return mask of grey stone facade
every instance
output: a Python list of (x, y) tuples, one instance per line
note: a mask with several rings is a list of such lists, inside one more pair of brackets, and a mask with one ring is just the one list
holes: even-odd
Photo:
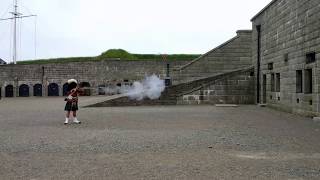
[[(268, 106), (287, 111), (300, 114), (314, 116), (319, 115), (320, 108), (319, 99), (319, 83), (320, 78), (319, 74), (320, 40), (320, 0), (300, 0), (296, 1), (290, 0), (274, 0), (265, 8), (252, 19), (253, 26), (252, 43), (252, 59), (255, 66), (256, 74), (258, 78), (256, 84), (257, 103), (266, 103)], [(315, 60), (310, 62), (310, 58)]]
[(218, 74), (224, 73), (232, 71), (236, 69), (244, 68), (248, 67), (252, 65), (251, 56), (251, 44), (252, 30), (238, 30), (236, 36), (217, 47), (204, 54), (200, 57), (180, 67), (176, 67), (174, 73), (174, 77), (181, 83), (199, 79), (212, 76)]
[(91, 104), (87, 107), (133, 106), (168, 105), (185, 104), (183, 105), (197, 104), (254, 104), (255, 97), (254, 94), (254, 81), (255, 79), (253, 75), (254, 70), (253, 67), (249, 67), (228, 72), (196, 80), (167, 87), (158, 99), (151, 100), (147, 98), (140, 101), (133, 100), (125, 96), (116, 97), (105, 101)]
[[(99, 94), (99, 86), (117, 88), (117, 85), (129, 84), (134, 81), (143, 79), (147, 75), (155, 74), (163, 78), (166, 76), (166, 66), (168, 62), (171, 68), (170, 73), (173, 86), (185, 82), (191, 82), (197, 80), (232, 71), (243, 67), (247, 67), (251, 65), (251, 30), (240, 30), (235, 37), (193, 61), (171, 61), (167, 62), (160, 60), (148, 60), (134, 61), (116, 60), (94, 61), (67, 63), (24, 65), (8, 65), (0, 67), (0, 84), (2, 95), (6, 97), (6, 90), (9, 86), (13, 91), (12, 97), (21, 96), (30, 96), (34, 95), (35, 88), (40, 88), (41, 94), (43, 96), (51, 95), (49, 86), (55, 85), (58, 92), (54, 95), (63, 95), (63, 87), (67, 80), (71, 78), (77, 79), (80, 82), (84, 82), (90, 85), (90, 94), (94, 95)], [(19, 91), (26, 90), (21, 87), (27, 88), (27, 94)]]
[[(42, 85), (42, 96), (48, 96), (48, 86), (52, 83), (57, 84), (59, 89), (59, 94), (61, 97), (63, 90), (63, 86), (67, 80), (72, 78), (76, 79), (80, 82), (85, 82), (90, 84), (91, 90), (91, 94), (95, 95), (98, 94), (98, 86), (117, 86), (117, 84), (129, 83), (134, 81), (143, 79), (145, 76), (155, 74), (163, 78), (166, 76), (166, 64), (168, 63), (161, 60), (158, 61), (152, 60), (134, 61), (116, 60), (106, 60), (102, 61), (89, 61), (83, 62), (63, 63), (28, 65), (8, 65), (0, 66), (0, 84), (2, 96), (5, 96), (5, 88), (11, 85), (13, 86), (13, 97), (19, 96), (19, 89), (21, 85), (27, 85), (29, 88), (29, 93), (31, 97), (33, 94), (33, 87), (37, 84)], [(187, 63), (187, 61), (182, 61), (170, 61), (171, 66), (178, 66)]]
[(215, 80), (209, 81), (203, 85), (197, 90), (190, 93), (185, 94), (179, 97), (176, 104), (185, 104), (189, 105), (200, 104), (255, 104), (255, 95), (254, 91), (255, 79), (252, 72), (254, 71), (252, 67), (248, 69), (245, 69), (241, 71), (237, 71), (229, 73), (224, 74)]

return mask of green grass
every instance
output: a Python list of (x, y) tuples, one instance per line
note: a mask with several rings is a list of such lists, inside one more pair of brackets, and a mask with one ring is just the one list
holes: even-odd
[(78, 62), (92, 61), (96, 61), (100, 60), (95, 57), (68, 57), (66, 58), (60, 58), (44, 59), (32, 60), (22, 61), (18, 61), (17, 64), (42, 64), (57, 63), (61, 63)]
[[(20, 61), (16, 62), (19, 64), (38, 64), (59, 63), (80, 62), (94, 61), (109, 60), (114, 60), (116, 59), (121, 61), (122, 60), (133, 60), (131, 61), (140, 60), (163, 60), (163, 56), (158, 54), (132, 54), (124, 50), (120, 49), (111, 49), (107, 51), (98, 56), (94, 57), (69, 57), (63, 58), (41, 59), (36, 60)], [(183, 60), (192, 60), (200, 56), (200, 54), (168, 54), (170, 55), (166, 55), (166, 59), (170, 61)]]

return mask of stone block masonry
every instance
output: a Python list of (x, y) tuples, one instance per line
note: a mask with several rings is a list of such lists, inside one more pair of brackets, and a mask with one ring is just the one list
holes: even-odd
[(245, 71), (237, 72), (231, 74), (227, 74), (223, 75), (218, 79), (207, 83), (197, 90), (189, 93), (185, 94), (178, 98), (177, 104), (188, 104), (186, 105), (193, 104), (254, 104), (255, 100), (254, 89), (254, 85), (255, 79), (252, 74), (253, 68)]
[[(253, 24), (252, 43), (252, 59), (257, 75), (260, 68), (259, 82), (256, 83), (256, 94), (260, 93), (260, 103), (265, 103), (270, 107), (309, 116), (318, 116), (320, 111), (319, 97), (320, 71), (319, 67), (320, 47), (320, 0), (301, 0), (297, 1), (287, 0), (274, 0), (258, 14), (252, 20)], [(260, 29), (260, 38), (259, 35), (258, 26)], [(258, 61), (261, 63), (258, 68)], [(260, 49), (257, 47), (260, 43)]]
[[(12, 96), (33, 95), (49, 96), (56, 95), (62, 96), (64, 93), (64, 86), (67, 80), (71, 78), (77, 79), (80, 82), (85, 83), (90, 90), (90, 94), (94, 95), (99, 94), (99, 87), (111, 87), (116, 89), (119, 86), (132, 83), (134, 81), (143, 79), (145, 76), (155, 74), (162, 78), (166, 77), (166, 66), (168, 62), (171, 66), (176, 68), (170, 71), (170, 75), (172, 80), (172, 84), (175, 85), (186, 82), (191, 82), (198, 79), (201, 79), (237, 69), (251, 66), (251, 44), (250, 46), (251, 31), (247, 30), (240, 30), (235, 37), (211, 51), (193, 61), (171, 61), (167, 62), (160, 60), (143, 60), (137, 61), (115, 60), (93, 61), (65, 63), (59, 63), (27, 65), (10, 65), (0, 66), (0, 80), (1, 94), (5, 96), (12, 93)], [(35, 89), (41, 92), (35, 93)], [(13, 91), (9, 94), (7, 91)]]
[(251, 56), (251, 46), (252, 30), (238, 30), (236, 36), (217, 47), (211, 50), (200, 57), (180, 67), (176, 67), (173, 73), (176, 81), (180, 83), (191, 81), (231, 71), (237, 69), (249, 67), (252, 65)]
[(208, 104), (224, 104), (228, 103), (235, 104), (253, 104), (255, 99), (254, 92), (254, 77), (252, 73), (254, 71), (252, 67), (240, 69), (221, 74), (208, 77), (201, 79), (175, 85), (166, 88), (165, 90), (158, 99), (152, 100), (146, 98), (140, 101), (132, 100), (125, 96), (88, 105), (88, 107), (99, 107), (122, 106), (134, 106), (167, 105), (173, 105)]
[[(137, 61), (115, 60), (104, 60), (100, 61), (89, 61), (83, 62), (61, 63), (26, 65), (6, 65), (0, 66), (0, 84), (2, 97), (6, 95), (6, 88), (9, 84), (13, 86), (13, 96), (19, 96), (19, 87), (24, 84), (29, 86), (30, 97), (33, 95), (33, 86), (37, 84), (42, 84), (42, 96), (48, 96), (48, 85), (53, 83), (58, 85), (58, 92), (60, 96), (63, 94), (63, 86), (67, 80), (72, 78), (76, 79), (80, 82), (87, 82), (92, 88), (92, 94), (98, 94), (97, 88), (100, 86), (110, 85), (115, 86), (121, 84), (122, 86), (124, 82), (129, 83), (138, 80), (140, 80), (149, 75), (155, 74), (163, 78), (166, 76), (166, 66), (167, 62), (160, 60), (143, 60)], [(171, 66), (176, 66), (185, 64), (189, 61), (180, 61), (170, 61)]]

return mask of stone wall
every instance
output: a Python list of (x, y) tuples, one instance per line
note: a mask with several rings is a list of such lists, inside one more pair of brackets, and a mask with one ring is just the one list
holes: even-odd
[(203, 86), (197, 90), (193, 92), (185, 94), (178, 98), (178, 104), (254, 104), (255, 100), (254, 88), (254, 84), (253, 67), (243, 71), (237, 71), (233, 73), (227, 73)]
[(173, 71), (174, 76), (173, 80), (176, 84), (195, 80), (227, 72), (237, 69), (249, 67), (252, 65), (251, 56), (251, 46), (252, 30), (241, 30), (237, 31), (237, 34), (238, 35), (217, 47), (206, 53), (200, 57), (182, 66), (176, 67), (174, 73)]
[(255, 99), (254, 94), (254, 83), (253, 68), (249, 67), (228, 72), (201, 79), (196, 80), (167, 87), (166, 88), (158, 99), (151, 100), (147, 98), (140, 100), (133, 100), (125, 96), (92, 104), (86, 107), (99, 107), (122, 106), (130, 106), (171, 105), (184, 104), (182, 105), (197, 104), (253, 104)]
[[(168, 63), (161, 60), (143, 60), (139, 61), (111, 60), (106, 60), (102, 61), (91, 61), (81, 62), (65, 63), (26, 65), (4, 65), (0, 66), (0, 85), (2, 92), (2, 96), (5, 96), (5, 87), (8, 85), (14, 85), (14, 96), (18, 96), (19, 86), (25, 84), (29, 86), (30, 90), (30, 95), (32, 95), (34, 84), (40, 84), (44, 85), (42, 90), (44, 96), (48, 95), (47, 86), (51, 83), (56, 83), (59, 87), (59, 94), (62, 95), (63, 87), (67, 80), (72, 78), (76, 79), (80, 82), (88, 82), (92, 88), (92, 94), (97, 94), (97, 87), (100, 85), (112, 84), (114, 86), (119, 83), (123, 83), (125, 81), (131, 82), (143, 79), (145, 76), (155, 74), (163, 78), (166, 76), (166, 64)], [(182, 61), (170, 61), (171, 66), (176, 66), (185, 64), (190, 61)]]
[(170, 63), (170, 75), (172, 79), (172, 84), (176, 85), (185, 82), (190, 82), (199, 79), (201, 79), (237, 69), (251, 66), (251, 31), (245, 30), (237, 31), (237, 36), (200, 57), (192, 61), (173, 61), (165, 62), (161, 60), (143, 60), (137, 61), (115, 60), (93, 61), (66, 63), (61, 63), (26, 65), (8, 65), (0, 66), (0, 84), (2, 96), (5, 96), (5, 88), (9, 85), (13, 85), (13, 96), (19, 96), (19, 89), (23, 85), (29, 88), (29, 93), (32, 97), (35, 85), (42, 86), (42, 95), (45, 96), (49, 95), (49, 90), (48, 86), (52, 84), (56, 86), (60, 91), (56, 94), (63, 95), (63, 86), (67, 80), (72, 78), (76, 79), (80, 82), (85, 82), (90, 85), (89, 90), (94, 95), (99, 93), (99, 86), (108, 87), (108, 91), (117, 91), (117, 85), (129, 84), (134, 81), (143, 79), (145, 76), (155, 74), (162, 78), (166, 78), (166, 64)]
[[(252, 19), (253, 24), (252, 45), (252, 58), (256, 71), (258, 68), (257, 62), (258, 58), (258, 33), (257, 26), (261, 26), (261, 46), (260, 50), (261, 58), (260, 73), (260, 84), (257, 83), (256, 92), (258, 86), (260, 89), (260, 103), (267, 103), (268, 106), (287, 111), (312, 116), (319, 115), (320, 108), (319, 103), (319, 90), (320, 78), (319, 74), (320, 40), (320, 5), (319, 0), (301, 0), (297, 1), (287, 0), (274, 0), (264, 9)], [(274, 92), (271, 81), (272, 74), (280, 73), (280, 92)], [(306, 69), (312, 69), (312, 94), (305, 91), (307, 78)], [(297, 92), (296, 88), (297, 84), (296, 73), (297, 70), (302, 70), (303, 74), (302, 92)], [(306, 53), (314, 52), (316, 57), (316, 61), (311, 63), (307, 63)], [(263, 77), (265, 75), (266, 82), (265, 83)], [(273, 62), (273, 69), (270, 67)]]

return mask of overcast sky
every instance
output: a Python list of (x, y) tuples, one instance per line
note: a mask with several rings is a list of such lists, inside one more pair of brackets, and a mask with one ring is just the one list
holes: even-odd
[[(79, 56), (97, 56), (107, 49), (116, 48), (121, 48), (133, 53), (170, 53), (202, 54), (235, 36), (238, 29), (251, 29), (250, 19), (272, 0), (172, 0), (22, 0), (18, 0), (19, 6), (19, 11), (25, 15), (37, 14), (37, 18), (26, 18), (17, 23), (20, 30), (17, 34), (22, 37), (18, 39), (19, 60), (39, 58), (47, 58)], [(12, 21), (0, 21), (0, 58), (8, 61), (12, 61), (12, 39)], [(10, 17), (13, 7), (13, 0), (0, 0), (0, 18)], [(35, 53), (35, 43), (37, 48)]]

